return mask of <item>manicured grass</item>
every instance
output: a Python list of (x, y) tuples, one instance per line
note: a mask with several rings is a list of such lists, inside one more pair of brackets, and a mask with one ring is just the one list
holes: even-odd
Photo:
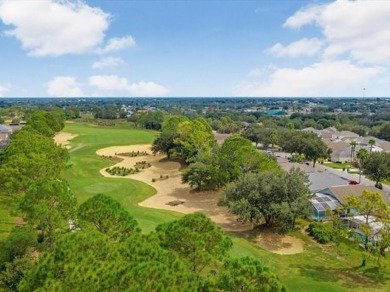
[[(363, 270), (359, 268), (361, 257), (360, 253), (353, 247), (344, 243), (339, 246), (322, 246), (316, 243), (308, 236), (296, 230), (291, 234), (301, 239), (306, 243), (304, 252), (296, 255), (278, 255), (259, 248), (253, 242), (253, 235), (248, 233), (229, 233), (233, 238), (234, 245), (231, 253), (232, 257), (253, 256), (269, 266), (271, 271), (278, 275), (289, 291), (390, 291), (390, 258), (385, 259), (387, 267), (383, 268), (384, 272), (379, 273), (372, 264)], [(66, 124), (65, 131), (80, 135), (70, 142), (76, 151), (71, 152), (71, 161), (73, 165), (64, 175), (68, 180), (72, 189), (80, 203), (99, 192), (110, 195), (121, 203), (137, 220), (144, 231), (148, 232), (152, 230), (160, 223), (174, 220), (182, 216), (178, 213), (140, 207), (137, 203), (156, 193), (155, 189), (151, 186), (141, 182), (125, 178), (106, 178), (100, 175), (99, 170), (115, 164), (96, 155), (96, 150), (104, 147), (135, 144), (151, 143), (158, 133), (131, 129), (123, 125), (112, 127), (101, 127), (93, 125), (78, 123)]]
[(374, 267), (372, 261), (366, 269), (359, 267), (361, 263), (361, 255), (359, 251), (347, 241), (338, 246), (334, 245), (321, 245), (316, 243), (308, 236), (299, 231), (295, 231), (290, 234), (303, 240), (306, 245), (303, 253), (292, 255), (279, 255), (263, 250), (248, 240), (248, 234), (232, 234), (234, 242), (232, 253), (233, 257), (250, 256), (256, 257), (271, 269), (287, 287), (289, 291), (390, 291), (390, 259), (388, 258), (382, 261), (384, 268), (380, 271)]
[(341, 169), (346, 168), (344, 169), (351, 168), (353, 167), (350, 164), (346, 163), (327, 163), (327, 162), (322, 165), (336, 169)]
[(181, 215), (178, 213), (154, 209), (148, 209), (138, 206), (138, 203), (155, 193), (155, 189), (151, 186), (139, 181), (133, 180), (126, 178), (107, 178), (102, 176), (99, 172), (100, 169), (111, 166), (116, 163), (111, 162), (99, 157), (95, 152), (99, 149), (111, 146), (151, 143), (158, 134), (155, 132), (139, 130), (127, 128), (123, 125), (114, 127), (101, 127), (94, 125), (79, 123), (67, 123), (64, 131), (80, 135), (70, 141), (75, 151), (71, 151), (71, 161), (72, 167), (63, 174), (68, 181), (72, 190), (76, 196), (79, 204), (98, 193), (103, 193), (111, 196), (121, 203), (137, 220), (144, 231), (148, 232), (154, 229), (158, 224), (179, 218)]

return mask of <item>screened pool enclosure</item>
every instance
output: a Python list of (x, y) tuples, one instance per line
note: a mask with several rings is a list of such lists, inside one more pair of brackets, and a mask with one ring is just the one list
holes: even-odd
[(343, 208), (339, 201), (331, 196), (320, 193), (316, 193), (314, 197), (310, 199), (312, 206), (313, 212), (311, 217), (317, 220), (321, 220), (325, 218), (326, 216), (326, 210), (328, 209), (332, 210), (332, 211), (336, 209), (336, 208), (343, 209)]

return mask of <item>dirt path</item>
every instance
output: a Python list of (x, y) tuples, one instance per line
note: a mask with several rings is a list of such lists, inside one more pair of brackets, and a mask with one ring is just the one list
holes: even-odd
[[(243, 231), (252, 229), (252, 224), (242, 224), (237, 221), (235, 217), (228, 213), (227, 208), (218, 206), (217, 203), (220, 196), (218, 192), (194, 192), (188, 184), (183, 184), (181, 180), (180, 163), (167, 160), (164, 155), (159, 154), (153, 155), (150, 149), (151, 145), (133, 145), (129, 146), (120, 146), (110, 147), (98, 150), (97, 154), (101, 156), (118, 156), (124, 160), (114, 165), (129, 168), (134, 168), (135, 163), (139, 161), (145, 161), (151, 164), (151, 167), (143, 170), (139, 173), (124, 177), (138, 180), (146, 183), (154, 187), (158, 191), (155, 195), (138, 204), (144, 207), (168, 210), (179, 212), (186, 214), (199, 211), (205, 213), (225, 230), (230, 231)], [(151, 154), (146, 156), (132, 157), (122, 156), (117, 154), (131, 151), (145, 151)], [(103, 176), (117, 178), (109, 174), (103, 168), (100, 172)], [(161, 174), (165, 179), (160, 179)], [(152, 179), (157, 180), (152, 183)], [(176, 206), (171, 205), (176, 203)]]

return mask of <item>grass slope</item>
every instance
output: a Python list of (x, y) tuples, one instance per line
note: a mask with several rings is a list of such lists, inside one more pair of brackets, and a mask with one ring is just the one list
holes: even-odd
[[(291, 234), (300, 238), (306, 242), (305, 251), (301, 254), (281, 256), (262, 249), (252, 243), (253, 237), (245, 233), (231, 233), (234, 243), (232, 253), (233, 257), (250, 256), (257, 258), (270, 267), (287, 287), (289, 291), (390, 291), (389, 275), (390, 259), (386, 260), (387, 267), (381, 273), (375, 268), (369, 267), (364, 270), (358, 269), (361, 259), (360, 252), (346, 244), (342, 244), (338, 247), (330, 246), (323, 247), (313, 242), (308, 236), (297, 231)], [(154, 188), (144, 183), (133, 180), (118, 178), (106, 178), (100, 175), (99, 169), (115, 164), (97, 156), (95, 152), (101, 148), (122, 145), (151, 143), (156, 136), (155, 132), (137, 130), (126, 128), (122, 125), (118, 127), (100, 127), (88, 124), (74, 123), (68, 123), (64, 131), (80, 135), (71, 141), (74, 151), (71, 151), (71, 161), (73, 165), (65, 174), (75, 195), (80, 203), (99, 192), (110, 195), (121, 203), (137, 220), (142, 228), (146, 232), (152, 231), (157, 224), (180, 218), (180, 214), (161, 210), (142, 208), (137, 203), (154, 194)]]

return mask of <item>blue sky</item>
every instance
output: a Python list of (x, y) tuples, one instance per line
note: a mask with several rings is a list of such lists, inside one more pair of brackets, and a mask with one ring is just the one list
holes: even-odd
[(347, 1), (282, 1), (184, 0), (166, 1), (108, 1), (0, 0), (0, 96), (20, 97), (49, 96), (216, 96), (316, 96), (320, 97), (343, 96), (361, 96), (364, 87), (366, 96), (389, 96), (390, 72), (390, 33), (390, 1)]

